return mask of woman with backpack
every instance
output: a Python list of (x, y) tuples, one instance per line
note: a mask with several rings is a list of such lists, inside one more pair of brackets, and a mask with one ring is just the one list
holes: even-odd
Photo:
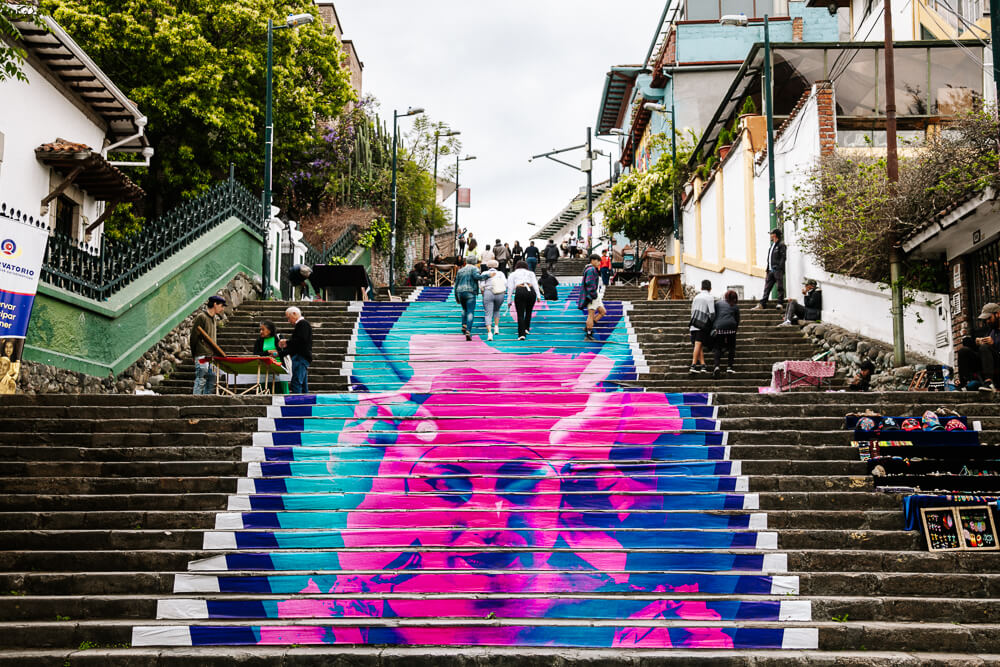
[[(485, 316), (485, 324), (487, 332), (487, 340), (492, 341), (495, 334), (500, 334), (499, 326), (507, 291), (507, 278), (499, 271), (491, 276), (483, 274), (484, 278), (481, 282)], [(496, 260), (487, 264), (491, 268), (495, 268)]]
[(715, 362), (713, 377), (719, 378), (721, 374), (721, 356), (724, 346), (728, 353), (728, 364), (726, 372), (730, 374), (735, 373), (734, 364), (736, 336), (740, 320), (740, 310), (738, 304), (738, 294), (732, 290), (728, 290), (725, 294), (723, 299), (715, 303), (715, 315), (713, 323), (712, 334), (714, 341), (714, 352)]

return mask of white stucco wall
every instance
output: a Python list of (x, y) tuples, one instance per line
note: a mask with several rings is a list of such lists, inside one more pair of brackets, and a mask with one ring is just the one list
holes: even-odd
[[(98, 151), (102, 150), (106, 129), (97, 119), (92, 119), (68, 97), (61, 92), (62, 88), (45, 77), (29, 62), (23, 67), (28, 83), (10, 79), (0, 82), (0, 130), (4, 137), (3, 159), (0, 168), (0, 200), (33, 216), (40, 214), (40, 201), (51, 191), (51, 184), (61, 182), (61, 176), (53, 180), (52, 171), (36, 160), (34, 151), (40, 145), (52, 142), (59, 138), (72, 142), (83, 143)], [(72, 186), (65, 194), (82, 205), (77, 232), (79, 236), (86, 221), (95, 221), (105, 206)], [(55, 204), (49, 205), (50, 223), (54, 224)]]

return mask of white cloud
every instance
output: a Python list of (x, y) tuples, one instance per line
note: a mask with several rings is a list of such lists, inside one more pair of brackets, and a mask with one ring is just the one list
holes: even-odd
[[(532, 230), (525, 222), (546, 223), (585, 183), (585, 175), (549, 161), (527, 162), (531, 155), (584, 143), (586, 128), (595, 124), (606, 71), (611, 65), (639, 63), (646, 54), (665, 0), (627, 0), (614, 3), (591, 0), (509, 0), (503, 3), (449, 0), (341, 0), (336, 4), (346, 38), (352, 39), (364, 64), (364, 90), (380, 99), (382, 116), (391, 124), (393, 110), (422, 105), (433, 120), (442, 121), (461, 131), (465, 153), (477, 155), (477, 160), (462, 164), (461, 183), (472, 188), (472, 208), (460, 211), (460, 223), (482, 238), (526, 241)], [(595, 167), (594, 182), (606, 179), (607, 161), (602, 159)], [(579, 162), (583, 153), (566, 156), (569, 163)], [(595, 148), (614, 148), (597, 141)]]

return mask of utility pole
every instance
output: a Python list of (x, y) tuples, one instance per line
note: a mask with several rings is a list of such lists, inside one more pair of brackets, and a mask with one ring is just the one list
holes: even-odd
[[(886, 124), (887, 162), (887, 173), (890, 197), (896, 197), (899, 177), (895, 88), (895, 75), (893, 41), (892, 6), (891, 0), (884, 0), (885, 64)], [(899, 237), (895, 233), (891, 236), (890, 259), (890, 285), (892, 296), (892, 309), (894, 352), (894, 366), (900, 367), (906, 364), (903, 308), (903, 293), (901, 277), (902, 250)], [(997, 0), (991, 0), (995, 6)]]
[(587, 247), (586, 252), (589, 257), (592, 247), (592, 213), (593, 205), (592, 194), (593, 178), (592, 180), (593, 168), (592, 135), (592, 128), (588, 126), (586, 145), (588, 167), (587, 170), (587, 223), (586, 227), (587, 241)]
[(1000, 79), (997, 75), (1000, 71), (1000, 48), (996, 45), (1000, 45), (1000, 13), (1000, 0), (990, 0), (991, 34), (991, 47), (993, 58), (993, 75), (995, 82), (997, 96), (995, 102), (1000, 105)]

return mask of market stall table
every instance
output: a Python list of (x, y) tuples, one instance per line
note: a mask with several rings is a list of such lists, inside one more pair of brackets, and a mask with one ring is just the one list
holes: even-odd
[[(240, 356), (229, 356), (221, 357), (217, 356), (212, 358), (212, 362), (218, 369), (219, 380), (216, 384), (216, 394), (232, 396), (253, 394), (258, 395), (273, 395), (279, 376), (289, 373), (287, 369), (276, 359), (272, 357)], [(240, 391), (236, 388), (244, 384), (250, 385), (244, 390)], [(234, 380), (229, 381), (232, 375)]]

